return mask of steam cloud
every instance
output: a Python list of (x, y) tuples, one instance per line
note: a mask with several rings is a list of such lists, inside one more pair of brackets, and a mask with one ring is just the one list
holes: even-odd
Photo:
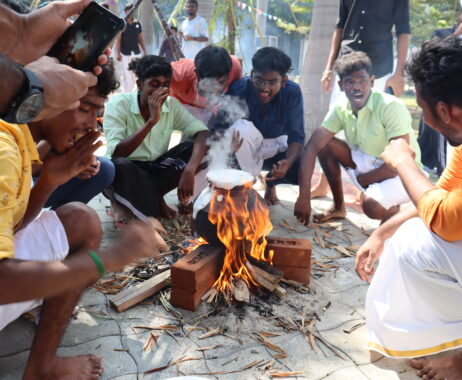
[(199, 93), (208, 100), (209, 108), (213, 108), (218, 109), (216, 118), (214, 128), (221, 136), (212, 136), (208, 142), (209, 148), (207, 156), (209, 170), (224, 169), (230, 168), (232, 164), (232, 150), (233, 130), (229, 128), (238, 120), (247, 118), (249, 113), (247, 105), (245, 101), (237, 97), (223, 94), (221, 86), (215, 78), (205, 78), (200, 81), (198, 85)]

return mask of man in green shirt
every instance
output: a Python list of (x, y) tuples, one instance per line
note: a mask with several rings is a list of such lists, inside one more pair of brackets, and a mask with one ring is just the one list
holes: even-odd
[[(400, 204), (408, 202), (409, 198), (401, 181), (395, 172), (388, 168), (380, 158), (385, 148), (391, 140), (403, 138), (410, 144), (416, 154), (416, 161), (420, 167), (420, 152), (411, 123), (411, 117), (405, 106), (394, 96), (372, 90), (374, 78), (371, 74), (371, 61), (364, 52), (354, 52), (338, 59), (334, 67), (340, 78), (339, 85), (346, 95), (347, 100), (341, 101), (330, 110), (321, 126), (313, 134), (303, 151), (299, 175), (300, 194), (295, 205), (294, 215), (307, 226), (311, 215), (310, 193), (311, 179), (314, 169), (315, 161), (317, 155), (332, 190), (335, 205), (324, 214), (315, 215), (313, 220), (319, 224), (334, 218), (345, 218), (346, 211), (343, 194), (340, 165), (343, 166), (355, 185), (363, 192), (362, 207), (365, 214), (374, 219), (385, 220), (398, 211)], [(346, 142), (334, 137), (337, 132), (344, 131)]]
[[(175, 99), (168, 96), (172, 73), (171, 65), (162, 57), (149, 55), (137, 60), (135, 69), (138, 91), (126, 94), (120, 94), (110, 99), (106, 106), (103, 125), (107, 140), (107, 156), (112, 158), (116, 169), (115, 177), (112, 187), (112, 192), (107, 192), (111, 200), (116, 223), (125, 221), (129, 215), (127, 208), (137, 217), (142, 219), (146, 216), (163, 217), (172, 217), (175, 212), (166, 205), (163, 196), (168, 192), (178, 186), (178, 198), (182, 204), (187, 205), (195, 191), (195, 175), (202, 169), (200, 165), (207, 149), (206, 140), (209, 135), (207, 127), (195, 118)], [(183, 133), (183, 142), (168, 151), (168, 147), (173, 129)]]

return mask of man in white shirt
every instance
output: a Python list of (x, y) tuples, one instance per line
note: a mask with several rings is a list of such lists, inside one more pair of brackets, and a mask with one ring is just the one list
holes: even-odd
[(188, 0), (185, 8), (188, 16), (183, 22), (180, 28), (179, 34), (180, 42), (182, 45), (181, 49), (186, 59), (187, 58), (194, 59), (198, 52), (208, 44), (205, 43), (209, 40), (208, 27), (206, 20), (200, 16), (197, 15), (198, 5), (197, 0)]

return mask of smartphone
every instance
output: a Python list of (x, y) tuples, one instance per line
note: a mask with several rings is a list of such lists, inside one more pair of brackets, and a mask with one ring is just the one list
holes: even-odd
[(91, 71), (97, 60), (117, 34), (125, 28), (125, 21), (95, 2), (92, 2), (80, 15), (51, 48), (47, 55), (53, 57), (57, 58), (59, 62), (83, 71)]

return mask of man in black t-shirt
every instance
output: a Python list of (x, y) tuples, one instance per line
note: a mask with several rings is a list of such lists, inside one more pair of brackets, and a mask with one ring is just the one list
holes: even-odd
[[(132, 58), (141, 57), (141, 50), (143, 51), (143, 55), (146, 55), (146, 50), (142, 34), (141, 24), (132, 16), (126, 19), (127, 23), (126, 29), (121, 33), (117, 39), (115, 48), (117, 60), (122, 62), (123, 71), (122, 86), (123, 92), (129, 92), (133, 91), (135, 83), (135, 78), (133, 73), (128, 69), (128, 65)], [(133, 5), (127, 5), (125, 8), (125, 12), (127, 15)]]

